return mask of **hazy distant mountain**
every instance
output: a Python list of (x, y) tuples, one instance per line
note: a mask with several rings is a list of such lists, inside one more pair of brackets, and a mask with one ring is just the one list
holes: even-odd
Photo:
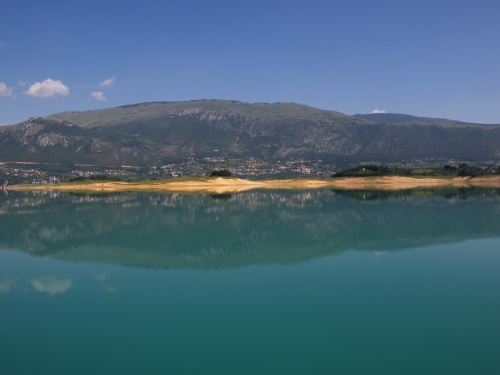
[(254, 104), (221, 100), (198, 100), (185, 102), (151, 102), (92, 111), (59, 113), (43, 118), (32, 118), (22, 124), (0, 127), (0, 161), (16, 161), (82, 163), (106, 165), (123, 164), (141, 166), (161, 165), (170, 161), (184, 161), (188, 158), (200, 159), (208, 157), (243, 158), (253, 157), (262, 160), (287, 160), (294, 159), (321, 160), (344, 166), (366, 161), (395, 162), (414, 160), (430, 160), (438, 158), (494, 162), (500, 160), (500, 126), (486, 126), (439, 119), (424, 119), (406, 115), (384, 114), (348, 116), (340, 113), (292, 103)]
[(384, 123), (418, 124), (428, 125), (451, 126), (499, 126), (497, 125), (485, 124), (469, 123), (453, 120), (438, 118), (420, 117), (403, 114), (393, 113), (373, 113), (369, 114), (357, 114), (352, 117), (360, 118), (375, 122)]

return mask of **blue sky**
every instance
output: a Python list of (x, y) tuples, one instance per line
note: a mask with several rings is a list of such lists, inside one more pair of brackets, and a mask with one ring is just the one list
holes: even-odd
[(0, 12), (0, 124), (18, 123), (34, 116), (43, 116), (62, 111), (95, 109), (149, 101), (171, 101), (201, 99), (228, 99), (249, 102), (294, 102), (348, 114), (369, 113), (375, 110), (483, 123), (500, 123), (500, 1), (442, 1), (436, 0), (404, 1), (348, 0), (342, 1), (286, 0), (223, 1), (197, 0), (169, 1), (43, 1), (3, 0)]

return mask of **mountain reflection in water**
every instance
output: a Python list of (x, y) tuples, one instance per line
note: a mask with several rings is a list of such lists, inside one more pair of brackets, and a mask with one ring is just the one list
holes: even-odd
[(441, 243), (450, 243), (463, 240), (500, 236), (500, 199), (498, 190), (484, 189), (442, 189), (425, 189), (393, 192), (387, 191), (337, 191), (323, 190), (301, 191), (255, 191), (236, 194), (212, 195), (191, 195), (148, 193), (97, 194), (69, 194), (57, 192), (11, 192), (7, 195), (0, 194), (0, 248), (18, 250), (37, 256), (44, 256), (69, 261), (88, 261), (157, 268), (193, 268), (210, 269), (227, 268), (253, 264), (291, 264), (340, 253), (349, 250), (375, 250), (379, 254), (388, 251)]

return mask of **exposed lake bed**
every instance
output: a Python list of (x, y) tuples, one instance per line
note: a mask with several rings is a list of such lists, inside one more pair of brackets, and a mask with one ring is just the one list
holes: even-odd
[(191, 177), (175, 179), (128, 182), (121, 181), (107, 182), (65, 183), (49, 185), (31, 185), (9, 186), (9, 190), (37, 190), (41, 189), (67, 191), (89, 190), (114, 192), (121, 191), (159, 191), (184, 193), (234, 193), (251, 190), (260, 189), (278, 190), (287, 189), (340, 188), (354, 190), (376, 189), (383, 190), (395, 190), (419, 188), (453, 187), (462, 188), (483, 187), (500, 188), (500, 176), (482, 177), (473, 178), (469, 177), (419, 177), (382, 176), (380, 177), (355, 177), (332, 179), (291, 179), (279, 180), (273, 179), (249, 180), (237, 178), (223, 178)]

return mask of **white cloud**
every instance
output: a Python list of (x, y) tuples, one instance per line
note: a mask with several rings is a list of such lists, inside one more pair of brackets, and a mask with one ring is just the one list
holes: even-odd
[(47, 276), (37, 279), (29, 280), (37, 292), (38, 291), (47, 293), (52, 296), (58, 293), (63, 293), (72, 286), (72, 279), (59, 279), (53, 276)]
[(376, 109), (372, 111), (372, 114), (379, 113), (387, 113), (386, 110), (382, 110)]
[(108, 99), (104, 96), (103, 92), (99, 91), (95, 92), (92, 92), (90, 95), (91, 98), (96, 101), (107, 101)]
[(117, 76), (113, 76), (113, 77), (103, 81), (103, 82), (100, 83), (100, 87), (102, 88), (107, 87), (113, 84), (116, 77)]
[(0, 82), (0, 96), (9, 97), (11, 98), (14, 87), (8, 88), (6, 84), (2, 82)]
[(53, 80), (49, 78), (40, 83), (39, 81), (35, 83), (29, 87), (28, 91), (23, 93), (27, 95), (46, 99), (54, 97), (58, 95), (66, 96), (69, 95), (69, 87), (65, 85), (59, 80)]

